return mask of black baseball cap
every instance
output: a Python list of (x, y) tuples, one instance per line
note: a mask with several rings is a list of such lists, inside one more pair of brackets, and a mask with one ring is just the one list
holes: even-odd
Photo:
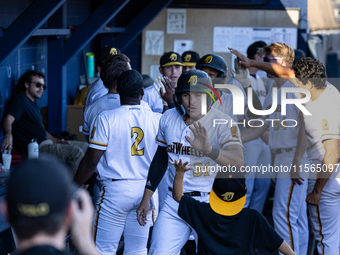
[(47, 217), (54, 214), (64, 212), (72, 197), (75, 193), (78, 187), (72, 182), (71, 177), (66, 166), (53, 156), (49, 155), (41, 155), (40, 158), (30, 160), (20, 163), (11, 176), (8, 186), (7, 198), (8, 212), (11, 221), (18, 219), (26, 218), (27, 220)]
[(119, 49), (117, 47), (105, 46), (105, 47), (101, 49), (99, 53), (99, 57), (97, 59), (97, 65), (100, 65), (107, 60), (110, 56), (119, 54), (121, 53)]
[(179, 65), (183, 66), (182, 61), (181, 55), (175, 52), (167, 52), (161, 57), (160, 62), (160, 66), (163, 67), (173, 65)]
[(198, 53), (194, 51), (185, 51), (182, 55), (182, 62), (184, 66), (196, 66), (196, 62), (200, 59), (200, 57)]
[(125, 97), (135, 97), (139, 96), (143, 87), (143, 80), (142, 76), (138, 71), (134, 70), (127, 70), (122, 73), (118, 78), (117, 83), (117, 92), (120, 96)]
[(247, 57), (251, 59), (254, 59), (255, 54), (257, 53), (259, 49), (265, 47), (267, 44), (263, 41), (257, 41), (255, 42), (248, 47), (247, 52)]
[(215, 178), (212, 189), (210, 195), (210, 206), (214, 212), (221, 215), (228, 216), (232, 216), (238, 214), (243, 208), (245, 204), (246, 198), (246, 190), (245, 177), (241, 172), (237, 171), (235, 172), (218, 172)]

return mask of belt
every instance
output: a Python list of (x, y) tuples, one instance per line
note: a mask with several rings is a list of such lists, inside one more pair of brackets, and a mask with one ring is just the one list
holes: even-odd
[(296, 147), (290, 147), (292, 148), (280, 149), (275, 150), (275, 153), (280, 154), (286, 152), (294, 151), (292, 150)]
[[(200, 196), (203, 194), (201, 193), (206, 193), (207, 192), (204, 192), (200, 193), (202, 192), (196, 191), (191, 192), (183, 193), (183, 195), (192, 196)], [(172, 192), (174, 190), (170, 187), (168, 187), (168, 190)], [(211, 192), (208, 193), (209, 195), (210, 193)]]

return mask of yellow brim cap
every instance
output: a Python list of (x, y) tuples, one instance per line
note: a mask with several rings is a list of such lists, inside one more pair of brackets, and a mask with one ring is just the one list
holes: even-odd
[(183, 62), (183, 66), (196, 66), (196, 62)]
[(184, 65), (180, 62), (169, 62), (167, 63), (162, 65), (162, 67), (174, 65), (178, 65), (182, 66)]
[(231, 202), (227, 202), (222, 200), (217, 196), (213, 190), (211, 190), (210, 197), (210, 206), (214, 212), (221, 215), (228, 216), (233, 216), (239, 213), (243, 208), (245, 204), (246, 199), (246, 195), (235, 201)]

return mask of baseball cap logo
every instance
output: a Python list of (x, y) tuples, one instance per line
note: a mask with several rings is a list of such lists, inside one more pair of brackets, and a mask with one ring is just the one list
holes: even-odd
[(329, 130), (328, 122), (325, 118), (324, 120), (323, 118), (322, 123), (323, 130)]
[(117, 55), (118, 53), (116, 48), (111, 48), (110, 53), (108, 54), (113, 55)]
[(189, 62), (190, 61), (192, 56), (190, 55), (192, 54), (189, 54), (185, 56), (184, 60), (185, 62)]
[(50, 209), (49, 210), (49, 205), (46, 203), (41, 203), (37, 205), (27, 204), (20, 204), (18, 205), (18, 209), (21, 214), (26, 216), (29, 217), (37, 217), (44, 216), (48, 214)]
[(192, 75), (189, 80), (188, 83), (190, 83), (190, 86), (196, 85), (197, 83), (197, 75)]
[(238, 138), (237, 127), (238, 126), (233, 126), (232, 128), (231, 126), (232, 137), (237, 138)]
[(223, 200), (227, 201), (231, 201), (232, 200), (234, 196), (234, 192), (227, 192), (223, 194), (220, 196), (224, 199)]
[(204, 63), (211, 63), (211, 62), (213, 58), (212, 56), (207, 56), (204, 61), (206, 62)]
[(169, 58), (171, 61), (176, 61), (177, 59), (177, 55), (174, 53), (172, 53)]

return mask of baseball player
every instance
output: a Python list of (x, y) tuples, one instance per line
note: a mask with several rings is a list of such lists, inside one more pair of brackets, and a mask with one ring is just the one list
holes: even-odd
[[(105, 86), (100, 76), (94, 83), (89, 86), (85, 97), (84, 109), (86, 109), (92, 102), (106, 94), (107, 94), (109, 89)], [(107, 59), (111, 56), (118, 54), (120, 54), (120, 50), (118, 48), (105, 46), (105, 47), (100, 50), (99, 57), (97, 63), (97, 70), (100, 74), (103, 65)]]
[[(174, 100), (176, 107), (165, 112), (161, 117), (157, 139), (158, 148), (150, 168), (144, 193), (143, 199), (137, 211), (138, 222), (142, 225), (147, 224), (146, 216), (150, 207), (149, 202), (152, 195), (168, 166), (168, 179), (169, 190), (165, 201), (154, 226), (149, 254), (179, 254), (182, 247), (186, 242), (192, 230), (185, 221), (178, 216), (177, 212), (178, 204), (172, 197), (173, 182), (176, 171), (174, 165), (168, 164), (168, 160), (180, 160), (191, 163), (187, 166), (192, 166), (196, 169), (192, 174), (186, 173), (184, 177), (184, 193), (200, 201), (208, 202), (214, 176), (218, 166), (226, 166), (230, 165), (238, 167), (243, 166), (243, 149), (239, 131), (236, 125), (230, 126), (221, 125), (214, 127), (212, 122), (216, 118), (224, 118), (231, 120), (230, 116), (224, 115), (212, 108), (203, 116), (201, 112), (201, 100), (205, 93), (203, 89), (212, 92), (207, 85), (211, 86), (211, 81), (207, 73), (197, 70), (189, 70), (180, 76), (176, 90)], [(198, 136), (196, 130), (206, 133), (209, 139), (202, 139), (202, 136)]]
[(182, 72), (184, 72), (190, 70), (196, 69), (196, 63), (200, 58), (198, 53), (194, 51), (185, 51), (184, 53), (183, 51), (182, 57), (181, 55), (183, 67), (182, 68)]
[(339, 254), (339, 245), (340, 227), (339, 229), (340, 215), (337, 213), (340, 206), (340, 186), (339, 179), (329, 177), (338, 172), (337, 165), (339, 154), (339, 99), (339, 93), (335, 87), (326, 82), (326, 76), (325, 69), (320, 61), (309, 58), (302, 58), (293, 66), (293, 70), (273, 63), (262, 63), (248, 60), (235, 50), (229, 49), (241, 59), (240, 63), (245, 66), (254, 66), (279, 77), (288, 79), (298, 87), (308, 90), (311, 96), (311, 100), (307, 103), (306, 107), (311, 115), (304, 115), (306, 135), (308, 140), (307, 153), (310, 164), (303, 167), (310, 171), (310, 177), (308, 181), (308, 194), (306, 200), (308, 207), (312, 224), (314, 236), (318, 242), (317, 247), (319, 254)]
[(94, 221), (94, 240), (98, 249), (101, 254), (115, 254), (122, 234), (124, 234), (124, 254), (147, 254), (146, 246), (149, 232), (149, 225), (151, 221), (151, 210), (146, 211), (148, 222), (147, 227), (142, 227), (137, 223), (136, 210), (141, 201), (149, 166), (157, 148), (155, 141), (159, 120), (161, 115), (144, 108), (140, 103), (143, 92), (142, 88), (143, 82), (141, 75), (136, 70), (127, 70), (120, 75), (117, 82), (117, 88), (121, 101), (121, 106), (113, 110), (104, 111), (98, 114), (91, 126), (90, 146), (82, 161), (75, 177), (75, 181), (80, 184), (84, 183), (92, 174), (97, 166), (98, 175), (96, 179), (100, 182), (101, 193), (96, 202), (96, 213)]
[[(291, 180), (292, 164), (296, 168), (309, 163), (305, 153), (306, 143), (306, 139), (303, 134), (304, 130), (304, 124), (303, 115), (295, 105), (289, 103), (286, 107), (286, 115), (281, 115), (281, 98), (282, 88), (294, 87), (294, 85), (288, 81), (271, 75), (277, 85), (277, 96), (278, 104), (275, 111), (266, 118), (270, 120), (276, 120), (271, 123), (266, 121), (264, 125), (257, 129), (264, 131), (269, 128), (269, 146), (276, 154), (274, 165), (283, 168), (285, 167), (290, 170), (284, 171), (277, 173), (274, 197), (273, 212), (274, 228), (278, 233), (291, 247), (297, 254), (306, 254), (308, 247), (308, 224), (305, 201), (307, 188), (307, 182), (303, 182), (303, 178), (308, 178), (308, 173), (306, 172), (295, 180)], [(294, 50), (288, 45), (281, 43), (276, 43), (264, 47), (266, 58), (271, 62), (284, 66), (291, 67), (294, 60)], [(273, 95), (272, 90), (267, 97), (264, 104), (264, 109), (270, 109), (272, 105)], [(295, 99), (300, 98), (300, 93), (286, 93), (286, 99)], [(286, 119), (293, 120), (298, 124), (294, 127), (287, 127)], [(243, 141), (248, 140), (243, 131)], [(301, 144), (301, 149), (296, 148), (299, 143)], [(295, 182), (300, 185), (294, 185)]]
[[(310, 162), (309, 168), (310, 172), (310, 178), (308, 184), (308, 193), (306, 201), (309, 205), (309, 213), (315, 238), (318, 242), (317, 247), (319, 254), (339, 254), (340, 218), (338, 211), (340, 207), (340, 179), (335, 177), (339, 171), (338, 166), (339, 148), (340, 96), (338, 90), (332, 85), (326, 83), (326, 79), (325, 70), (321, 62), (310, 58), (303, 58), (296, 63), (293, 68), (296, 78), (296, 85), (301, 88), (307, 89), (311, 94), (311, 100), (306, 104), (306, 108), (312, 115), (305, 115), (306, 134), (308, 142), (307, 151)], [(312, 170), (316, 168), (324, 170), (319, 173)]]
[[(177, 81), (182, 72), (182, 65), (183, 67), (181, 55), (177, 53), (173, 52), (167, 52), (161, 57), (159, 70), (165, 79), (164, 82), (170, 83), (173, 88), (177, 87)], [(144, 90), (143, 100), (148, 103), (152, 111), (161, 113), (164, 112), (164, 102), (161, 96), (161, 93), (157, 92), (153, 85)], [(172, 101), (172, 92), (170, 96), (171, 96), (170, 101)], [(164, 99), (168, 102), (169, 100)]]
[(116, 91), (117, 85), (117, 80), (121, 73), (127, 70), (131, 69), (130, 63), (130, 59), (126, 55), (122, 54), (118, 54), (110, 57), (106, 60), (102, 67), (101, 76), (101, 80), (103, 81), (104, 85), (109, 91), (108, 93), (94, 101), (86, 107), (83, 116), (83, 133), (88, 141), (90, 128), (92, 122), (95, 118), (97, 114), (105, 110), (108, 110), (116, 108), (120, 106), (120, 98)]

